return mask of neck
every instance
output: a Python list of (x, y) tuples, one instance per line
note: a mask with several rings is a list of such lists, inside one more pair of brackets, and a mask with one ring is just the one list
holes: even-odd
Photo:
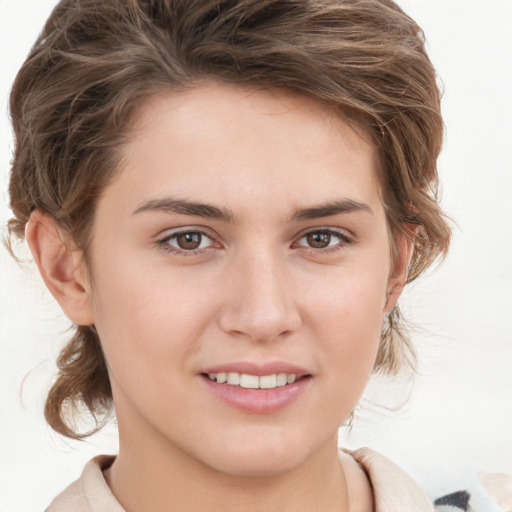
[(182, 452), (174, 446), (167, 446), (162, 450), (162, 443), (140, 446), (135, 443), (121, 441), (119, 455), (107, 476), (107, 480), (115, 496), (128, 512), (167, 512), (171, 504), (173, 512), (217, 511), (230, 512), (251, 512), (264, 510), (268, 512), (310, 512), (320, 510), (327, 512), (352, 512), (353, 508), (349, 506), (349, 497), (344, 470), (338, 458), (337, 441), (335, 437), (300, 465), (286, 472), (269, 476), (243, 476), (227, 474), (207, 466), (188, 454)]

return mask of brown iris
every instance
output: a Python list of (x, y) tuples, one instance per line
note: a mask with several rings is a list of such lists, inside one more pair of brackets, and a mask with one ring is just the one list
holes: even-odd
[(198, 248), (201, 244), (202, 238), (202, 234), (198, 232), (187, 232), (176, 235), (176, 241), (179, 247), (184, 250), (194, 250)]
[(310, 233), (306, 236), (307, 242), (309, 246), (316, 249), (320, 249), (328, 247), (331, 241), (331, 234), (327, 232), (323, 232), (319, 231), (319, 232)]

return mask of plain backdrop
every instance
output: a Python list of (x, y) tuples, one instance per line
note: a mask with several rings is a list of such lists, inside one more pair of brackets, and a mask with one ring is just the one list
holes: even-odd
[[(411, 472), (431, 494), (456, 488), (464, 479), (481, 471), (512, 473), (512, 57), (512, 0), (402, 0), (398, 3), (421, 24), (426, 34), (429, 51), (445, 88), (443, 106), (447, 132), (440, 164), (444, 207), (456, 222), (452, 250), (445, 264), (414, 284), (401, 301), (413, 328), (413, 337), (419, 353), (419, 373), (414, 379), (375, 379), (362, 401), (352, 429), (341, 429), (340, 443), (353, 447), (367, 445), (380, 450)], [(33, 265), (19, 266), (0, 247), (0, 512), (41, 511), (54, 496), (80, 474), (84, 463), (96, 453), (117, 451), (114, 426), (85, 442), (71, 442), (53, 434), (45, 424), (42, 413), (44, 397), (55, 368), (55, 358), (70, 326), (42, 285)], [(7, 112), (7, 99), (12, 80), (56, 1), (52, 0), (0, 0), (0, 221), (2, 232), (9, 216), (7, 190), (12, 141)]]

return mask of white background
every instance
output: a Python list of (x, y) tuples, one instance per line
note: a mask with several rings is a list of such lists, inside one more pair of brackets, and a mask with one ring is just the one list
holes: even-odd
[[(457, 223), (451, 253), (444, 265), (415, 284), (401, 302), (415, 328), (413, 335), (420, 357), (419, 373), (413, 381), (373, 382), (351, 431), (342, 430), (342, 442), (354, 447), (366, 445), (379, 449), (413, 473), (432, 494), (434, 488), (449, 490), (480, 470), (512, 473), (512, 169), (512, 0), (401, 0), (400, 5), (424, 27), (431, 57), (445, 86), (443, 107), (447, 131), (440, 167), (443, 184), (443, 205)], [(44, 288), (32, 264), (20, 269), (0, 247), (0, 512), (39, 511), (78, 474), (89, 457), (102, 452), (116, 452), (116, 439), (114, 427), (86, 442), (68, 442), (51, 433), (42, 416), (43, 402), (60, 345), (66, 337), (67, 323)], [(6, 188), (12, 142), (7, 117), (7, 97), (13, 78), (56, 1), (52, 0), (0, 0), (0, 223), (3, 227), (9, 215)], [(400, 410), (392, 409), (405, 402)]]

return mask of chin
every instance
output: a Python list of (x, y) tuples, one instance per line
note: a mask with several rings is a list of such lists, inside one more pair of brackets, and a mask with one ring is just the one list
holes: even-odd
[(295, 443), (289, 438), (271, 440), (263, 435), (257, 439), (238, 444), (232, 442), (227, 446), (223, 446), (219, 453), (211, 458), (208, 465), (216, 471), (233, 476), (257, 478), (273, 477), (290, 472), (299, 466), (310, 456), (307, 447), (309, 443)]
[(244, 454), (227, 458), (222, 461), (218, 464), (213, 469), (227, 475), (248, 478), (258, 478), (275, 477), (290, 472), (300, 464), (300, 460), (295, 460), (289, 456), (276, 456), (276, 454), (271, 454), (265, 453), (252, 458)]

